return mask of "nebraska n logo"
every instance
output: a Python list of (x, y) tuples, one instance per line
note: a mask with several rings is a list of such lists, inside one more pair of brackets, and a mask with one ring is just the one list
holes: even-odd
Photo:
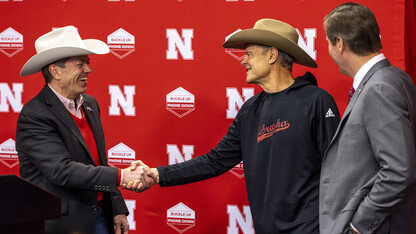
[[(240, 108), (241, 108), (245, 101), (249, 99), (254, 96), (254, 88), (242, 88), (242, 95), (242, 96), (241, 96), (236, 87), (227, 87), (226, 90), (226, 95), (228, 99), (228, 108), (226, 111), (226, 118), (229, 119), (234, 119), (236, 116)], [(242, 97), (243, 95), (244, 99), (244, 101)]]
[(227, 229), (227, 234), (238, 234), (239, 232), (239, 226), (243, 234), (254, 234), (253, 220), (252, 219), (250, 208), (249, 206), (243, 206), (243, 209), (244, 215), (242, 214), (237, 205), (227, 205), (227, 212), (229, 216), (229, 223)]
[(109, 115), (113, 115), (120, 116), (120, 107), (124, 112), (126, 116), (135, 116), (135, 111), (134, 100), (133, 98), (135, 94), (135, 86), (133, 85), (124, 85), (124, 95), (123, 93), (118, 85), (109, 85), (109, 93), (111, 97), (111, 104), (109, 108)]
[(168, 49), (166, 52), (166, 59), (171, 60), (178, 60), (178, 50), (184, 60), (194, 60), (194, 52), (192, 49), (192, 39), (194, 36), (194, 30), (192, 29), (181, 29), (182, 35), (181, 37), (176, 29), (168, 29), (170, 28), (166, 29), (166, 37), (168, 40)]
[(0, 112), (8, 112), (10, 111), (9, 107), (11, 107), (14, 113), (19, 113), (23, 107), (22, 98), (23, 87), (23, 83), (12, 83), (12, 88), (6, 83), (0, 83)]
[(298, 41), (298, 45), (315, 60), (316, 60), (317, 57), (315, 47), (315, 41), (317, 28), (312, 28), (306, 29), (305, 27), (304, 32), (304, 33), (306, 41), (305, 42), (304, 38), (298, 29), (295, 30), (298, 32), (299, 37)]
[(194, 154), (194, 146), (192, 145), (182, 145), (182, 153), (179, 149), (177, 145), (172, 144), (168, 144), (167, 147), (167, 152), (169, 159), (169, 165), (180, 163), (188, 160), (192, 159), (192, 155)]

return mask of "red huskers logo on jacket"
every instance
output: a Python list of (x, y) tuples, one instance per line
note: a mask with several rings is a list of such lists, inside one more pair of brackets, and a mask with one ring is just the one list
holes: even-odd
[(290, 127), (290, 125), (288, 121), (280, 121), (280, 119), (278, 119), (275, 123), (269, 126), (265, 126), (264, 124), (259, 128), (259, 132), (257, 136), (257, 142), (259, 142), (271, 136), (275, 133), (279, 131), (284, 130)]

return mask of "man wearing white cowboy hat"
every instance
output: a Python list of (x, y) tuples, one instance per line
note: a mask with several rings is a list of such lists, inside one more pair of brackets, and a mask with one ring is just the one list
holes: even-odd
[(46, 84), (39, 94), (26, 104), (19, 115), (17, 126), (16, 147), (20, 163), (19, 170), (21, 177), (39, 186), (61, 198), (61, 209), (62, 215), (61, 219), (45, 221), (45, 233), (110, 233), (114, 233), (114, 223), (116, 227), (116, 233), (128, 233), (129, 224), (126, 217), (128, 211), (123, 198), (117, 186), (122, 182), (138, 179), (138, 172), (108, 167), (105, 150), (104, 135), (100, 118), (100, 109), (94, 97), (83, 93), (87, 90), (87, 77), (91, 71), (88, 55), (97, 54), (105, 54), (109, 52), (109, 48), (104, 42), (93, 39), (82, 40), (74, 26), (67, 26), (48, 33), (38, 38), (35, 43), (37, 54), (28, 60), (21, 70), (21, 76), (25, 76), (42, 71)]
[(334, 99), (325, 91), (307, 80), (316, 81), (312, 74), (306, 73), (303, 77), (293, 78), (291, 73), (293, 62), (310, 67), (317, 67), (315, 61), (297, 45), (298, 35), (293, 27), (281, 21), (270, 19), (262, 19), (257, 21), (253, 28), (241, 31), (233, 35), (222, 45), (226, 48), (234, 48), (245, 49), (245, 56), (241, 63), (247, 71), (246, 82), (257, 84), (262, 87), (263, 91), (250, 99), (243, 105), (226, 134), (217, 146), (208, 153), (179, 164), (154, 168), (150, 168), (140, 161), (133, 162), (132, 167), (141, 167), (146, 174), (142, 183), (122, 185), (130, 189), (140, 192), (157, 183), (162, 187), (185, 184), (211, 178), (224, 173), (243, 160), (247, 191), (256, 233), (296, 233), (303, 234), (319, 233), (318, 220), (318, 190), (321, 161), (325, 150), (339, 122), (339, 114)]

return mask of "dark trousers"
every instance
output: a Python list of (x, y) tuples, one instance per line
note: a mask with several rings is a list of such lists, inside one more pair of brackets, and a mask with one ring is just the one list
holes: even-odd
[(106, 218), (105, 216), (102, 208), (98, 208), (96, 214), (97, 214), (97, 218), (95, 230), (95, 234), (108, 234), (108, 232)]

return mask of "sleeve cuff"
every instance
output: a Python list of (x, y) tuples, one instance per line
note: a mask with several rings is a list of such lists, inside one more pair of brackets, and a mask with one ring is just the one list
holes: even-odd
[(117, 184), (118, 186), (122, 185), (123, 177), (123, 169), (122, 171), (119, 167), (118, 170)]

